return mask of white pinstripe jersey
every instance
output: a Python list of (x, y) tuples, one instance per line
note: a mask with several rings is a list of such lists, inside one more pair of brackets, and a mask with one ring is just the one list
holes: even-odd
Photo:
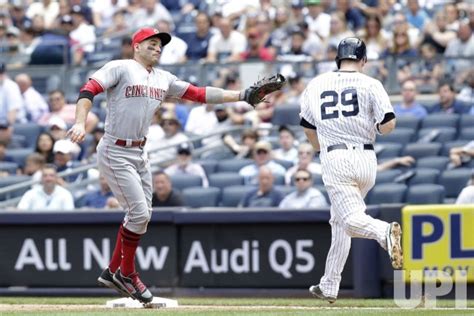
[(386, 113), (394, 112), (388, 95), (379, 81), (359, 72), (336, 71), (323, 74), (316, 77), (309, 83), (303, 93), (300, 116), (317, 128), (318, 139), (322, 150), (328, 146), (342, 143), (349, 144), (374, 144), (376, 134), (375, 123), (382, 121)]
[(127, 60), (117, 60), (109, 62), (91, 76), (91, 78), (97, 81), (107, 93), (107, 112), (105, 124), (105, 132), (117, 138), (134, 140), (141, 139), (148, 134), (148, 129), (152, 121), (153, 115), (156, 110), (167, 96), (171, 96), (180, 98), (185, 92), (190, 84), (180, 80), (172, 74), (166, 71), (156, 68), (149, 72), (139, 63), (131, 58)]

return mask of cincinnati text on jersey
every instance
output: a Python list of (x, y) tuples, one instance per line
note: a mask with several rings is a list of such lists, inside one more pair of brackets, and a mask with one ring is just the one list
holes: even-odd
[(131, 86), (127, 86), (125, 90), (125, 96), (126, 98), (137, 97), (148, 97), (153, 99), (162, 101), (163, 99), (163, 95), (165, 94), (165, 90), (159, 88), (143, 85), (133, 85)]

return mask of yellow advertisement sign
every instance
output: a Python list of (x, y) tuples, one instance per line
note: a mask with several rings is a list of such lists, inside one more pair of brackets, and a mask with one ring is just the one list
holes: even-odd
[(407, 206), (402, 209), (404, 265), (408, 277), (412, 271), (423, 271), (424, 278), (435, 277), (438, 271), (443, 271), (452, 276), (459, 274), (469, 282), (474, 282), (474, 205), (419, 205), (415, 206)]

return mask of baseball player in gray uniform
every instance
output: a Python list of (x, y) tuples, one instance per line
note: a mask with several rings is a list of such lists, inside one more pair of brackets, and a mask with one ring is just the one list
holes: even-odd
[(400, 241), (401, 237), (401, 227), (397, 222), (389, 223), (373, 218), (365, 213), (366, 208), (364, 198), (375, 182), (377, 167), (377, 162), (373, 144), (377, 133), (388, 134), (395, 128), (396, 119), (388, 96), (380, 82), (361, 73), (366, 61), (366, 47), (363, 41), (357, 38), (346, 38), (339, 43), (336, 60), (338, 71), (323, 74), (313, 79), (308, 85), (303, 93), (301, 108), (301, 124), (309, 141), (320, 154), (322, 169), (322, 177), (331, 202), (331, 217), (330, 222), (332, 234), (331, 244), (326, 263), (325, 272), (318, 285), (311, 286), (309, 290), (315, 296), (333, 303), (337, 298), (342, 273), (350, 248), (352, 237), (374, 239), (389, 253), (393, 268), (401, 269), (403, 257)]
[(100, 285), (112, 288), (145, 304), (152, 301), (153, 296), (140, 279), (134, 265), (135, 253), (141, 237), (146, 231), (152, 209), (152, 181), (149, 161), (144, 148), (147, 133), (155, 112), (166, 98), (179, 98), (201, 103), (221, 103), (243, 101), (249, 102), (248, 96), (254, 86), (238, 92), (212, 87), (197, 87), (179, 79), (172, 74), (154, 67), (158, 62), (163, 47), (170, 42), (171, 37), (168, 33), (160, 32), (156, 29), (146, 27), (137, 31), (132, 38), (134, 53), (133, 59), (110, 61), (92, 75), (88, 82), (81, 88), (77, 103), (75, 123), (67, 134), (73, 142), (82, 142), (85, 137), (85, 122), (92, 105), (93, 97), (99, 93), (106, 91), (107, 105), (107, 112), (105, 124), (105, 133), (97, 148), (99, 169), (106, 179), (112, 191), (126, 212), (124, 220), (119, 230), (115, 247), (109, 266), (104, 270), (98, 279)]

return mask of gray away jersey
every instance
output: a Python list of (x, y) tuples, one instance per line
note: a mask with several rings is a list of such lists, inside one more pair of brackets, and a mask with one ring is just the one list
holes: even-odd
[(374, 144), (376, 134), (375, 123), (382, 121), (386, 113), (393, 112), (393, 108), (387, 94), (380, 81), (358, 72), (330, 72), (318, 76), (309, 83), (303, 93), (300, 116), (317, 128), (318, 139), (322, 149), (328, 146), (342, 143), (349, 144)]
[(148, 129), (152, 121), (154, 113), (158, 108), (167, 96), (180, 98), (185, 92), (190, 84), (180, 80), (172, 74), (166, 71), (154, 68), (149, 72), (140, 64), (136, 61), (132, 59), (126, 60), (117, 60), (109, 62), (91, 76), (91, 78), (97, 81), (103, 88), (106, 93), (107, 105), (107, 112), (105, 124), (105, 132), (110, 135), (117, 138), (134, 140), (141, 139), (148, 134)]

